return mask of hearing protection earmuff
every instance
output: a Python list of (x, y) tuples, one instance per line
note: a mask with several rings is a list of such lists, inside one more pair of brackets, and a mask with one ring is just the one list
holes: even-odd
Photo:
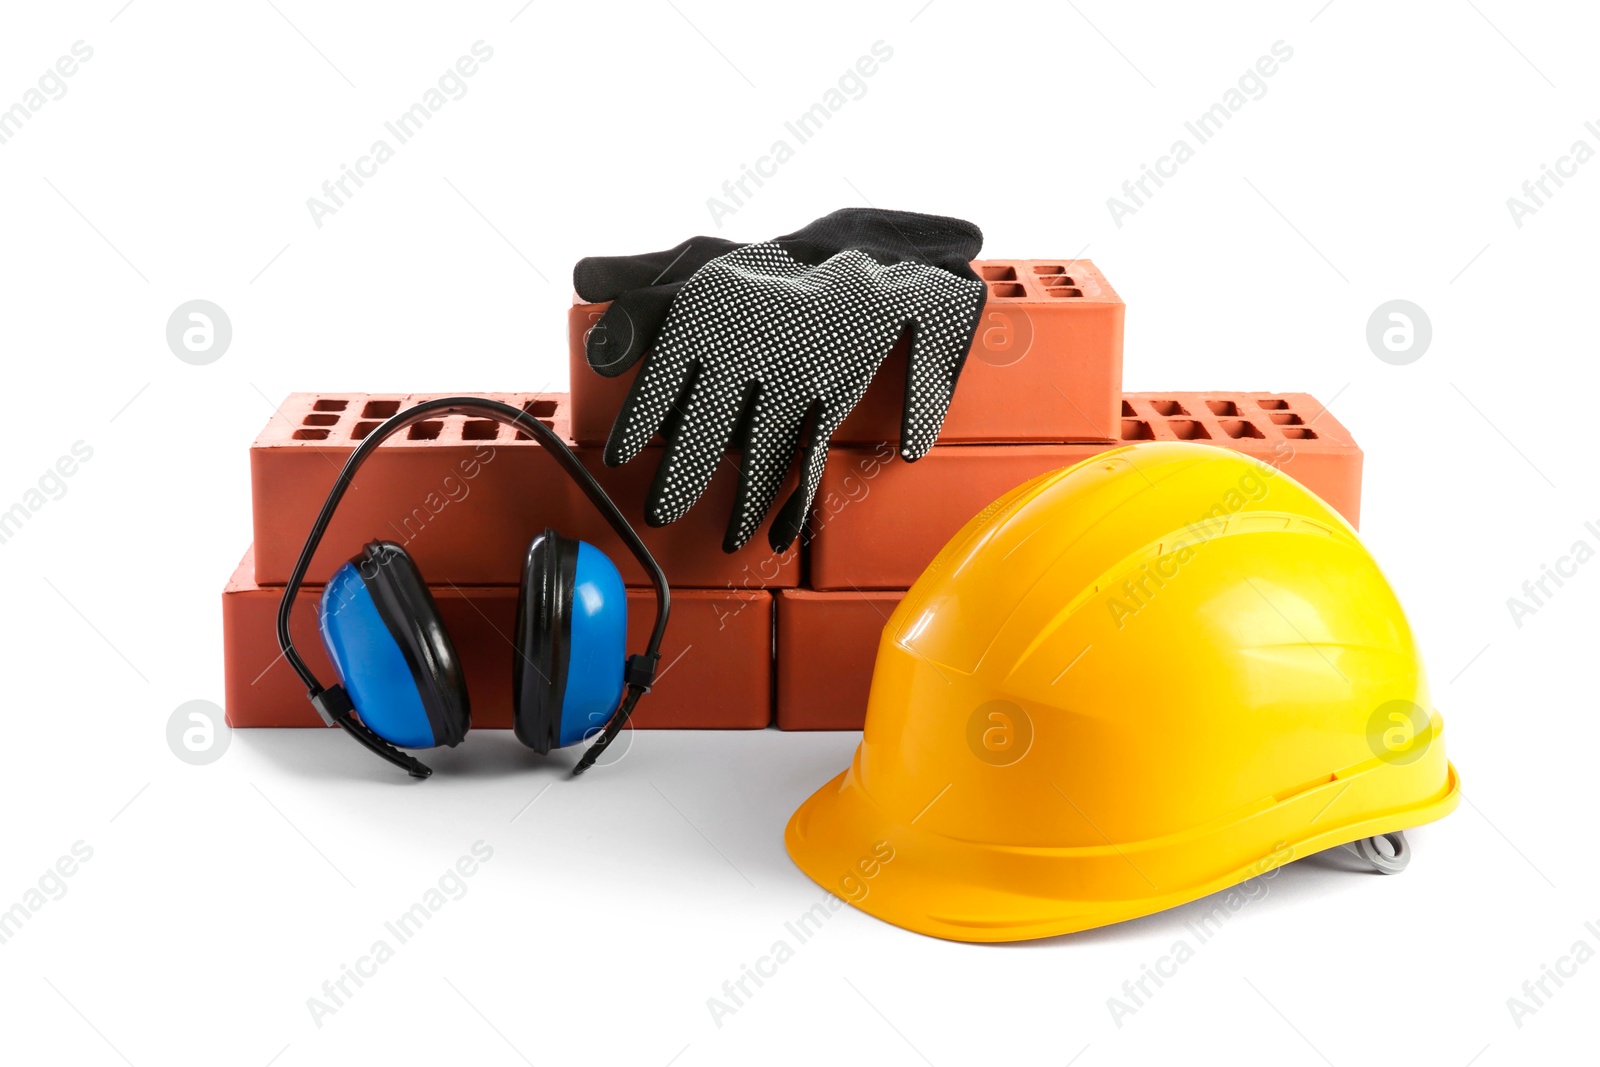
[(595, 735), (595, 741), (572, 770), (577, 775), (590, 767), (617, 735), (652, 684), (671, 604), (665, 575), (623, 514), (555, 432), (521, 409), (485, 398), (451, 397), (422, 402), (391, 417), (364, 438), (343, 466), (310, 532), (280, 601), (277, 629), (283, 655), (307, 686), (310, 701), (326, 724), (340, 726), (368, 749), (420, 779), (432, 774), (430, 768), (398, 749), (455, 746), (470, 728), (470, 703), (459, 660), (426, 583), (403, 546), (377, 540), (336, 570), (325, 587), (319, 606), (319, 629), (342, 682), (324, 689), (295, 650), (288, 630), (292, 606), (330, 520), (359, 467), (384, 439), (431, 414), (472, 413), (511, 425), (544, 445), (594, 504), (649, 574), (658, 599), (654, 626), (644, 654), (626, 656), (626, 594), (616, 565), (598, 548), (547, 529), (531, 541), (524, 563), (516, 612), (513, 671), (514, 730), (518, 740), (542, 754)]

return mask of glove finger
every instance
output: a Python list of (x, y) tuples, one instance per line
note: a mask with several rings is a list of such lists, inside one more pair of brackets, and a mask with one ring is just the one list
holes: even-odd
[(671, 353), (656, 352), (645, 363), (635, 378), (612, 426), (604, 452), (604, 461), (607, 466), (619, 466), (633, 459), (660, 430), (682, 394), (693, 389), (701, 368), (693, 359)]
[(673, 299), (684, 283), (680, 282), (626, 291), (616, 298), (597, 324), (590, 329), (585, 339), (587, 361), (593, 370), (605, 377), (616, 377), (634, 365), (648, 348), (653, 345), (665, 321)]
[(787, 409), (770, 406), (764, 395), (751, 418), (742, 446), (740, 476), (737, 495), (723, 544), (724, 552), (734, 552), (745, 545), (768, 513), (792, 462), (805, 424), (806, 409), (796, 406)]
[(627, 291), (683, 281), (711, 259), (741, 246), (724, 238), (694, 237), (665, 251), (625, 256), (584, 257), (574, 266), (573, 287), (581, 299), (590, 302), (613, 300)]
[(699, 375), (689, 388), (686, 401), (672, 400), (678, 410), (679, 422), (665, 453), (646, 501), (645, 518), (651, 526), (662, 526), (677, 520), (699, 499), (721, 462), (732, 462), (725, 454), (739, 418), (740, 399), (729, 379), (713, 377), (702, 361)]
[(769, 529), (769, 543), (773, 550), (780, 552), (787, 550), (802, 530), (808, 518), (827, 459), (831, 435), (837, 427), (838, 420), (825, 414), (820, 405), (808, 439), (800, 473), (800, 484), (784, 503)]
[(985, 287), (981, 284), (951, 280), (958, 288), (955, 299), (947, 299), (924, 309), (913, 326), (901, 431), (901, 455), (908, 460), (915, 460), (926, 454), (936, 441), (951, 403), (960, 374), (969, 353), (985, 300)]

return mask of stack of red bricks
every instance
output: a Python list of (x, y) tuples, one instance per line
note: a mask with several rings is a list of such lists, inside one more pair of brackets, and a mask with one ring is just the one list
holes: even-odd
[[(670, 526), (650, 530), (638, 519), (659, 459), (659, 443), (622, 469), (605, 468), (600, 453), (631, 378), (601, 379), (584, 362), (583, 337), (607, 305), (575, 303), (569, 322), (572, 394), (501, 394), (572, 441), (580, 459), (637, 525), (673, 587), (673, 610), (657, 686), (635, 715), (637, 727), (856, 729), (861, 726), (880, 631), (909, 585), (967, 519), (1017, 484), (1130, 441), (1191, 440), (1234, 449), (1286, 471), (1357, 523), (1362, 456), (1346, 430), (1308, 394), (1121, 392), (1124, 303), (1090, 261), (979, 261), (990, 298), (938, 443), (921, 461), (906, 464), (897, 453), (907, 356), (902, 342), (835, 438), (806, 545), (774, 554), (760, 534), (736, 554), (720, 550), (738, 479), (734, 455), (690, 513)], [(454, 415), (414, 425), (374, 453), (359, 473), (312, 565), (308, 581), (316, 586), (372, 538), (404, 544), (429, 583), (464, 665), (476, 726), (509, 727), (516, 586), (528, 542), (547, 526), (591, 542), (615, 559), (630, 589), (630, 648), (643, 646), (652, 599), (642, 572), (582, 494), (536, 441), (490, 420)], [(275, 616), (283, 585), (338, 470), (358, 442), (385, 418), (426, 395), (294, 394), (251, 448), (255, 542), (224, 592), (227, 713), (233, 726), (320, 725), (275, 641)], [(298, 600), (292, 626), (300, 650), (320, 677), (333, 678), (316, 630), (315, 587)]]

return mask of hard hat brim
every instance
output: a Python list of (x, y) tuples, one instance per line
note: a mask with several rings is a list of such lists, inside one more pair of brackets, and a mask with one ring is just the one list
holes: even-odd
[[(1161, 857), (1152, 855), (1150, 868), (1163, 884), (1145, 878), (1150, 894), (1092, 898), (1082, 891), (1097, 884), (1091, 868), (1112, 853), (1120, 862), (1134, 862), (1124, 851), (1110, 846), (1080, 849), (1020, 849), (948, 838), (895, 819), (878, 806), (847, 769), (800, 805), (786, 827), (785, 843), (792, 860), (807, 876), (854, 907), (893, 925), (930, 936), (964, 942), (1004, 942), (1049, 937), (1095, 928), (1158, 912), (1237, 885), (1293, 860), (1366, 837), (1414, 827), (1444, 817), (1460, 803), (1460, 781), (1454, 766), (1448, 764), (1447, 781), (1439, 791), (1420, 801), (1373, 816), (1341, 821), (1333, 817), (1244, 866), (1178, 883), (1154, 867)], [(1208, 847), (1202, 838), (1180, 846), (1192, 861)], [(1042, 877), (1015, 878), (1019, 865)], [(1187, 863), (1193, 870), (1207, 870), (1207, 863)]]

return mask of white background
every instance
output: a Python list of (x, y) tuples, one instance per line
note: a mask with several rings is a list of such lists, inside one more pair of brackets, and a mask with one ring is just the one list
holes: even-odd
[[(78, 840), (94, 855), (0, 952), (0, 1055), (9, 1062), (290, 1064), (376, 1061), (710, 1063), (1517, 1063), (1592, 1061), (1600, 962), (1588, 963), (1518, 1028), (1506, 1004), (1600, 920), (1594, 825), (1596, 563), (1585, 565), (1518, 627), (1506, 601), (1596, 530), (1594, 304), (1600, 163), (1587, 164), (1518, 227), (1505, 202), (1600, 120), (1594, 14), (1573, 4), (1320, 2), (1234, 5), (738, 3), (344, 5), (102, 0), (6, 7), (0, 28), (0, 106), (10, 106), (79, 39), (94, 55), (0, 151), (6, 445), (0, 457), (0, 508), (16, 503), (80, 439), (94, 455), (1, 551), (9, 683), (0, 908), (14, 904)], [(1417, 858), (1401, 878), (1362, 876), (1315, 858), (1293, 866), (1119, 1028), (1106, 1001), (1168, 951), (1200, 904), (1091, 933), (1012, 947), (949, 945), (843, 911), (719, 1028), (705, 1006), (821, 895), (784, 855), (781, 827), (797, 803), (847, 764), (856, 734), (640, 734), (622, 765), (573, 784), (493, 731), (433, 760), (439, 774), (415, 788), (332, 733), (239, 731), (218, 763), (191, 768), (167, 750), (165, 723), (181, 702), (223, 699), (219, 593), (250, 538), (247, 445), (291, 390), (526, 390), (563, 387), (570, 264), (584, 254), (654, 251), (698, 233), (769, 238), (843, 205), (870, 204), (955, 214), (982, 224), (988, 257), (1092, 257), (1127, 301), (1127, 388), (1308, 390), (1327, 402), (1366, 450), (1363, 535), (1399, 590), (1423, 645), (1468, 802), (1412, 836)], [(495, 850), (468, 889), (318, 1028), (306, 1004), (479, 839)], [(480, 39), (494, 55), (428, 126), (319, 229), (305, 204)], [(1116, 226), (1105, 204), (1281, 39), (1294, 58), (1144, 206)], [(881, 39), (894, 57), (718, 231), (707, 202)], [(232, 347), (209, 367), (182, 364), (165, 345), (168, 314), (195, 297), (220, 303), (234, 324)], [(1408, 367), (1381, 363), (1364, 341), (1368, 314), (1394, 297), (1418, 302), (1434, 324), (1431, 349)]]

